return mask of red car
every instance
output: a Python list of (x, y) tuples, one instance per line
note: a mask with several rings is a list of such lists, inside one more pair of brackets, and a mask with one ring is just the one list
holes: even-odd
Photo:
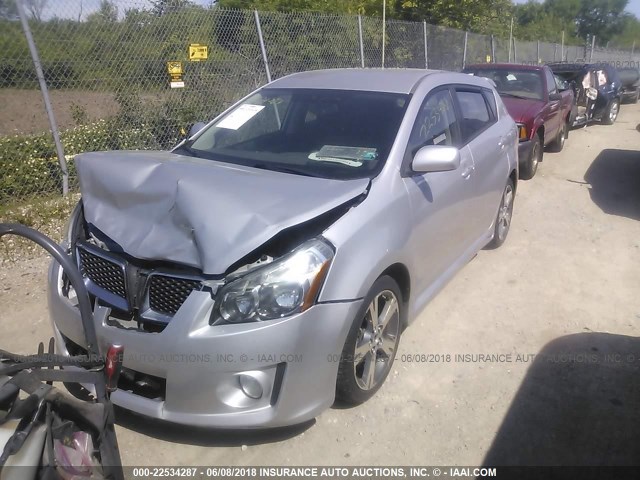
[(549, 151), (560, 152), (569, 133), (571, 109), (574, 103), (574, 93), (569, 89), (559, 90), (552, 70), (547, 66), (537, 66), (506, 64), (477, 64), (466, 67), (463, 72), (488, 78), (493, 81), (509, 113), (519, 126), (519, 156), (520, 178), (529, 179), (535, 175), (539, 163), (543, 158), (544, 147), (548, 147)]

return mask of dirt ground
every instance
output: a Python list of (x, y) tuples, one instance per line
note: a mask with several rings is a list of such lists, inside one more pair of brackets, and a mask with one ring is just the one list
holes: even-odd
[[(572, 132), (562, 154), (547, 153), (534, 179), (519, 184), (510, 236), (503, 248), (482, 252), (453, 279), (404, 334), (393, 371), (381, 391), (371, 400), (358, 408), (331, 408), (309, 424), (289, 429), (255, 433), (235, 433), (167, 425), (118, 411), (118, 434), (123, 460), (126, 465), (346, 465), (480, 465), (485, 461), (491, 464), (631, 464), (640, 459), (640, 338), (640, 134), (635, 128), (640, 122), (640, 106), (624, 106), (615, 126), (595, 125)], [(36, 340), (49, 338), (44, 282), (47, 261), (42, 260), (5, 266), (0, 271), (0, 346), (33, 353)], [(474, 356), (464, 362), (457, 354), (481, 354), (498, 356), (488, 363)], [(406, 361), (417, 354), (417, 361)]]
[[(0, 136), (6, 136), (16, 134), (25, 134), (46, 132), (50, 130), (41, 93), (38, 89), (31, 90), (11, 89), (0, 89)], [(50, 97), (56, 117), (56, 121), (60, 129), (70, 128), (74, 126), (73, 111), (74, 106), (85, 112), (88, 120), (93, 121), (113, 115), (119, 110), (113, 94), (100, 92), (65, 90), (50, 90)]]

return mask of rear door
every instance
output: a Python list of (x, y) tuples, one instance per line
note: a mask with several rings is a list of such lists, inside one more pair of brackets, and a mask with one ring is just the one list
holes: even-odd
[(508, 172), (508, 150), (506, 146), (515, 139), (507, 137), (513, 133), (509, 127), (505, 127), (503, 122), (498, 121), (497, 109), (492, 90), (470, 86), (456, 86), (455, 93), (461, 129), (461, 151), (466, 152), (473, 157), (474, 168), (472, 183), (474, 201), (469, 204), (467, 215), (468, 221), (473, 224), (473, 236), (476, 240), (483, 236), (491, 226), (495, 218)]

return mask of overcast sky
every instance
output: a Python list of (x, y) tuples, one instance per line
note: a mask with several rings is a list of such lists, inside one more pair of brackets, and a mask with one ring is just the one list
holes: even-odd
[[(629, 0), (627, 8), (627, 11), (633, 13), (636, 17), (640, 19), (640, 0)], [(529, 0), (513, 0), (515, 4), (516, 3), (525, 3)], [(540, 1), (542, 0), (538, 0), (536, 1)]]

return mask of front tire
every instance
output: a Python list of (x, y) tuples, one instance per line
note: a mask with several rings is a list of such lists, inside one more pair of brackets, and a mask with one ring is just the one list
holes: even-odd
[(568, 135), (568, 123), (564, 123), (556, 138), (549, 147), (549, 151), (556, 153), (558, 153), (562, 151), (564, 147), (565, 141)]
[(505, 242), (510, 228), (515, 197), (515, 186), (513, 181), (510, 177), (504, 189), (499, 209), (494, 224), (493, 238), (486, 247), (488, 249), (494, 249), (500, 247)]
[(542, 160), (543, 150), (541, 141), (540, 136), (536, 134), (532, 140), (532, 146), (530, 156), (522, 167), (520, 171), (520, 178), (524, 180), (528, 180), (534, 177), (538, 167), (538, 165)]
[(613, 99), (610, 103), (606, 111), (603, 116), (603, 123), (607, 125), (611, 125), (615, 123), (619, 113), (620, 103), (618, 99)]
[(353, 405), (361, 404), (373, 396), (383, 384), (391, 369), (397, 350), (402, 328), (401, 322), (403, 305), (401, 292), (396, 282), (390, 276), (382, 276), (373, 284), (358, 313), (347, 336), (340, 360), (336, 386), (336, 400), (344, 404)]

